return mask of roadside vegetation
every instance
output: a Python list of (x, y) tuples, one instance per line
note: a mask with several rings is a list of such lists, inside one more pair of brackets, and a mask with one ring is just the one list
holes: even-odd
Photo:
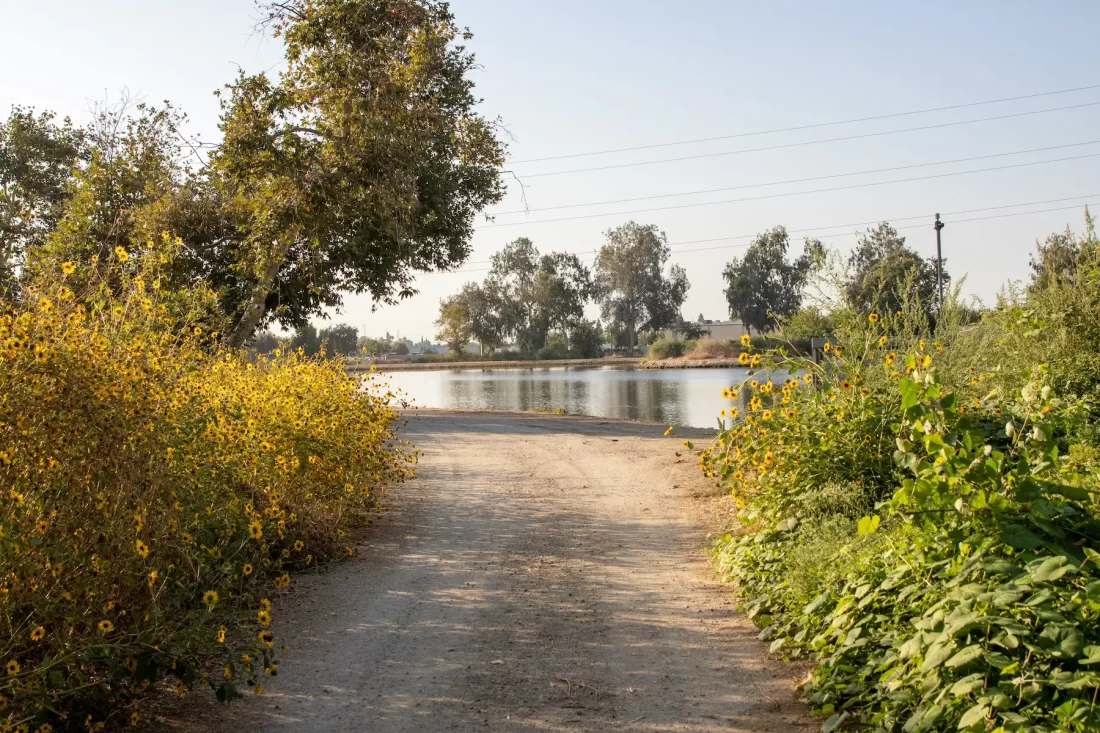
[[(848, 263), (861, 273), (878, 273), (880, 288), (842, 287), (865, 278), (838, 279), (837, 298), (803, 318), (829, 324), (827, 352), (820, 364), (796, 357), (783, 348), (751, 352), (779, 360), (774, 368), (757, 371), (726, 396), (743, 395), (743, 414), (698, 454), (703, 470), (731, 492), (739, 507), (742, 529), (717, 541), (714, 557), (774, 654), (815, 663), (803, 689), (826, 732), (852, 726), (885, 731), (1091, 731), (1100, 727), (1100, 506), (1098, 494), (1100, 375), (1094, 352), (1100, 332), (1100, 246), (1089, 218), (1085, 237), (1057, 234), (1038, 247), (1028, 287), (1007, 292), (979, 317), (949, 292), (941, 314), (929, 301), (926, 267), (888, 268), (875, 256)], [(880, 251), (900, 262), (902, 251), (885, 246)]]
[[(474, 215), (503, 196), (499, 167), (504, 153), (493, 124), (477, 114), (468, 73), (475, 62), (447, 5), (429, 0), (289, 0), (262, 4), (261, 28), (286, 47), (286, 69), (278, 77), (241, 72), (220, 91), (219, 143), (209, 145), (187, 135), (187, 117), (173, 108), (121, 103), (99, 109), (85, 128), (48, 113), (17, 107), (0, 126), (0, 627), (0, 729), (13, 732), (94, 731), (141, 724), (152, 692), (206, 690), (227, 701), (275, 677), (284, 641), (272, 633), (272, 599), (293, 582), (291, 574), (354, 553), (353, 531), (364, 524), (380, 493), (411, 476), (417, 453), (399, 437), (395, 399), (380, 382), (347, 376), (342, 360), (326, 358), (357, 347), (355, 329), (337, 325), (317, 333), (309, 323), (354, 291), (391, 303), (406, 295), (417, 272), (447, 268), (467, 259)], [(273, 326), (300, 336), (284, 347), (258, 331)]]
[(397, 414), (383, 388), (348, 377), (337, 360), (310, 359), (289, 351), (251, 361), (241, 351), (219, 348), (207, 321), (216, 293), (202, 288), (181, 291), (163, 288), (163, 265), (179, 245), (164, 239), (155, 247), (132, 252), (119, 248), (108, 263), (62, 263), (56, 273), (42, 272), (0, 318), (0, 569), (1, 660), (0, 696), (11, 731), (64, 723), (115, 724), (141, 720), (141, 701), (152, 686), (167, 686), (180, 694), (209, 686), (222, 701), (263, 686), (265, 677), (276, 674), (281, 640), (271, 633), (271, 599), (291, 582), (288, 574), (353, 552), (348, 532), (361, 524), (380, 492), (411, 475), (414, 453), (404, 451), (395, 434)]

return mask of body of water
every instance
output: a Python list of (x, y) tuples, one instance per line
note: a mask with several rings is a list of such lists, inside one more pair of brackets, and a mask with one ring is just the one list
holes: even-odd
[(394, 389), (420, 407), (515, 410), (564, 410), (569, 413), (611, 418), (629, 418), (675, 425), (708, 428), (717, 427), (718, 411), (735, 403), (721, 397), (722, 389), (739, 384), (746, 376), (746, 369), (698, 369), (650, 370), (616, 367), (535, 367), (525, 368), (398, 371), (381, 375)]

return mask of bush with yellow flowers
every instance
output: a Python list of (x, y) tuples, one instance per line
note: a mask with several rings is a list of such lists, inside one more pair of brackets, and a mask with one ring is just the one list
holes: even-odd
[(704, 471), (731, 491), (741, 507), (742, 530), (718, 539), (714, 556), (773, 653), (815, 662), (803, 691), (826, 732), (854, 726), (881, 731), (1091, 731), (1100, 729), (1100, 523), (1099, 486), (1088, 424), (1093, 411), (1087, 399), (1056, 394), (1048, 364), (1036, 363), (1027, 348), (1009, 349), (1018, 314), (1005, 310), (964, 329), (941, 324), (935, 336), (922, 336), (903, 315), (868, 314), (840, 325), (818, 362), (789, 357), (782, 348), (762, 354), (764, 364), (776, 364), (726, 393), (743, 394), (745, 413), (698, 454)]
[(198, 286), (170, 293), (157, 274), (167, 256), (160, 243), (142, 252), (117, 251), (111, 262), (61, 263), (49, 281), (31, 284), (19, 303), (0, 304), (0, 622), (0, 704), (4, 730), (23, 731), (112, 726), (140, 720), (140, 703), (150, 687), (167, 685), (182, 695), (197, 687), (211, 687), (221, 701), (234, 698), (246, 684), (256, 690), (278, 667), (269, 598), (292, 582), (289, 573), (353, 551), (344, 535), (363, 518), (381, 491), (411, 475), (415, 454), (395, 433), (396, 412), (383, 388), (348, 376), (340, 363), (285, 352), (251, 361), (241, 352), (223, 350), (208, 327), (215, 295)]

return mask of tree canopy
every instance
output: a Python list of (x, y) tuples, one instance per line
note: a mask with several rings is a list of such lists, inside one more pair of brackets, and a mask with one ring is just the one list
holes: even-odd
[(458, 27), (447, 3), (436, 0), (282, 0), (261, 3), (264, 27), (285, 46), (286, 69), (276, 77), (242, 72), (219, 93), (221, 142), (205, 146), (181, 134), (184, 118), (169, 106), (104, 109), (87, 131), (77, 131), (46, 116), (17, 109), (0, 131), (0, 276), (10, 281), (24, 258), (44, 263), (105, 261), (116, 246), (136, 252), (167, 230), (183, 243), (175, 254), (174, 275), (181, 283), (205, 282), (219, 293), (227, 343), (243, 346), (258, 327), (275, 322), (291, 329), (340, 304), (344, 293), (369, 293), (376, 301), (392, 302), (415, 293), (414, 278), (418, 272), (453, 268), (466, 259), (475, 215), (503, 195), (500, 169), (504, 153), (493, 122), (478, 113), (471, 74), (475, 61), (465, 44), (471, 35)]
[[(851, 306), (862, 312), (880, 311), (893, 312), (901, 309), (905, 303), (919, 302), (926, 316), (933, 322), (938, 301), (937, 271), (935, 258), (923, 259), (905, 244), (905, 238), (886, 222), (862, 234), (849, 258), (849, 275), (845, 287), (845, 294)], [(945, 268), (943, 278), (945, 286), (951, 279)]]
[(319, 334), (320, 340), (330, 354), (353, 355), (358, 351), (358, 331), (355, 327), (345, 324), (337, 324), (321, 330)]
[(495, 305), (500, 335), (512, 338), (523, 352), (532, 352), (544, 347), (550, 330), (555, 328), (566, 334), (583, 316), (585, 302), (591, 297), (592, 285), (589, 271), (574, 254), (560, 253), (541, 254), (530, 239), (522, 237), (510, 243), (492, 257), (492, 265), (483, 290), (487, 303)]
[(0, 122), (0, 295), (12, 293), (26, 250), (40, 245), (60, 220), (66, 195), (65, 187), (75, 165), (86, 153), (83, 131), (74, 127), (68, 117), (57, 123), (54, 113), (44, 112), (36, 115), (33, 110), (15, 106), (6, 122)]
[(753, 331), (761, 333), (774, 329), (781, 320), (797, 312), (801, 304), (804, 285), (807, 277), (813, 268), (823, 257), (824, 251), (820, 241), (806, 239), (802, 256), (793, 262), (786, 260), (790, 242), (785, 227), (778, 226), (757, 236), (750, 244), (742, 259), (735, 258), (726, 266), (723, 275), (727, 283), (725, 292), (730, 314), (739, 318), (746, 327)]
[(436, 322), (438, 328), (437, 337), (446, 344), (453, 354), (460, 356), (465, 353), (465, 349), (471, 338), (470, 318), (463, 298), (460, 294), (444, 299), (441, 303), (439, 316)]
[(633, 221), (606, 232), (607, 241), (598, 252), (595, 267), (594, 290), (602, 310), (602, 315), (613, 331), (625, 331), (627, 347), (633, 354), (639, 330), (652, 331), (680, 324), (682, 320), (680, 312), (689, 286), (685, 271), (678, 265), (671, 265), (665, 272), (665, 266), (671, 254), (666, 235), (654, 225), (639, 225)]

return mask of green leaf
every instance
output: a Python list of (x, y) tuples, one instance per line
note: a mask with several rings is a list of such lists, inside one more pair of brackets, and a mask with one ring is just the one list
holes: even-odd
[(229, 703), (235, 698), (240, 696), (235, 687), (231, 682), (226, 681), (216, 688), (216, 699), (220, 702)]
[(1033, 580), (1037, 582), (1052, 581), (1060, 578), (1067, 573), (1072, 572), (1076, 572), (1076, 568), (1071, 565), (1067, 564), (1067, 559), (1061, 556), (1047, 557), (1035, 569), (1030, 571), (1030, 575)]
[(822, 607), (830, 599), (830, 593), (826, 590), (804, 607), (802, 611), (804, 615), (810, 615)]
[(1077, 627), (1066, 624), (1048, 624), (1037, 638), (1040, 646), (1057, 657), (1067, 659), (1077, 659), (1081, 654), (1084, 647), (1084, 636)]
[(857, 530), (859, 535), (868, 535), (874, 533), (877, 529), (880, 523), (881, 519), (879, 515), (875, 515), (871, 516), (865, 516), (860, 519), (857, 524)]
[(951, 668), (959, 667), (977, 659), (982, 655), (982, 646), (979, 644), (973, 644), (961, 650), (955, 654), (944, 663), (946, 667)]
[(981, 570), (992, 574), (1005, 575), (1011, 577), (1018, 575), (1021, 571), (1019, 567), (1007, 560), (999, 558), (991, 558), (983, 561), (979, 566)]
[(953, 655), (955, 648), (953, 641), (942, 641), (934, 644), (930, 647), (926, 655), (920, 670), (923, 674), (937, 668)]
[(907, 378), (902, 378), (899, 382), (899, 389), (902, 397), (901, 408), (903, 411), (909, 409), (917, 404), (917, 389), (915, 383), (911, 380)]
[(966, 711), (960, 719), (958, 725), (959, 731), (975, 725), (984, 720), (989, 710), (988, 706), (984, 703), (977, 703)]
[(839, 714), (834, 714), (825, 720), (822, 726), (822, 733), (830, 733), (836, 729), (848, 716), (847, 712)]
[(976, 690), (984, 687), (984, 675), (981, 673), (975, 673), (956, 681), (949, 691), (953, 696), (960, 697), (965, 696)]
[(1073, 500), (1078, 501), (1085, 502), (1089, 500), (1090, 496), (1089, 492), (1083, 488), (1076, 486), (1065, 484), (1058, 484), (1044, 481), (1043, 485), (1047, 492), (1060, 495)]
[(1029, 529), (1018, 524), (1003, 524), (1001, 527), (1001, 535), (1004, 542), (1012, 547), (1019, 549), (1036, 549), (1042, 545), (1041, 540), (1033, 533)]

